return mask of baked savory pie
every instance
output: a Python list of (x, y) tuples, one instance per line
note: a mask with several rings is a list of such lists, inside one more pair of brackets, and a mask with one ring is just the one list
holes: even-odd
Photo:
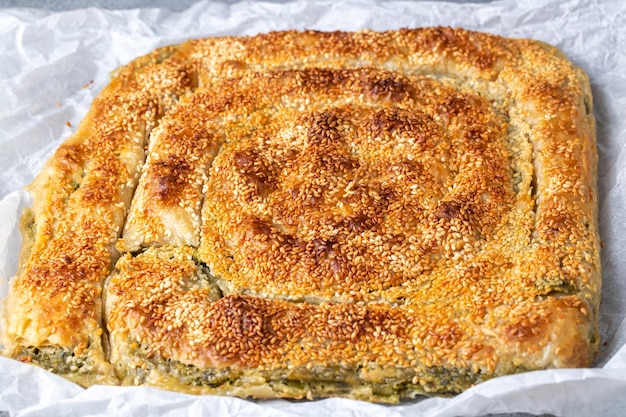
[(75, 135), (62, 144), (30, 187), (35, 203), (23, 216), (24, 243), (18, 275), (12, 281), (6, 307), (4, 338), (6, 355), (44, 367), (86, 386), (99, 383), (145, 385), (188, 392), (263, 398), (340, 396), (388, 403), (422, 394), (453, 394), (494, 376), (544, 368), (589, 366), (598, 346), (597, 325), (601, 281), (597, 214), (595, 129), (588, 78), (553, 47), (536, 41), (511, 39), (448, 27), (383, 32), (281, 32), (249, 37), (208, 38), (162, 48), (123, 67), (96, 100)]

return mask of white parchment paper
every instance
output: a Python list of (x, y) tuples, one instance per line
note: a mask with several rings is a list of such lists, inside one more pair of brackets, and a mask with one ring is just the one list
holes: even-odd
[(594, 99), (600, 160), (599, 175), (601, 230), (603, 241), (603, 301), (600, 322), (603, 345), (593, 368), (534, 372), (487, 381), (452, 399), (432, 398), (396, 406), (383, 406), (335, 398), (311, 402), (271, 401), (249, 401), (233, 398), (192, 396), (144, 388), (108, 387), (98, 386), (85, 390), (45, 371), (0, 357), (0, 416), (25, 416), (184, 415), (263, 416), (476, 416), (492, 413), (549, 413), (560, 416), (626, 416), (626, 23), (626, 2), (615, 0), (518, 1), (506, 0), (483, 3), (380, 1), (355, 0), (306, 2), (300, 1), (200, 2), (180, 14), (157, 9), (110, 11), (93, 8), (53, 14), (29, 9), (0, 9), (0, 301), (6, 297), (9, 278), (15, 274), (20, 241), (17, 225), (22, 208), (29, 204), (29, 198), (23, 190), (58, 145), (73, 132), (95, 95), (107, 84), (109, 71), (157, 47), (195, 37), (248, 34), (284, 29), (355, 30), (366, 28), (378, 30), (438, 25), (463, 27), (514, 37), (532, 37), (555, 45), (590, 74)]

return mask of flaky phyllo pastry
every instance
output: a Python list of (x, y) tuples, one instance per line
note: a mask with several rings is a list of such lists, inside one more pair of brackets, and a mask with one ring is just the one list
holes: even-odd
[(19, 270), (7, 298), (3, 340), (6, 355), (41, 366), (86, 386), (103, 383), (151, 386), (187, 392), (261, 398), (338, 396), (389, 403), (423, 394), (454, 394), (495, 376), (547, 368), (588, 366), (596, 352), (600, 281), (596, 185), (596, 154), (592, 100), (587, 76), (554, 48), (538, 41), (510, 39), (447, 27), (383, 32), (329, 33), (291, 31), (247, 37), (208, 38), (162, 48), (121, 68), (97, 98), (75, 134), (61, 145), (30, 187), (35, 203), (23, 216), (23, 246)]

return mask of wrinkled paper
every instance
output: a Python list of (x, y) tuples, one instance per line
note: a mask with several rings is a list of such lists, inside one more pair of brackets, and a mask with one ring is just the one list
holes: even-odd
[(180, 415), (261, 416), (477, 416), (492, 413), (548, 413), (560, 416), (623, 416), (626, 408), (626, 213), (626, 94), (626, 5), (623, 1), (571, 0), (555, 2), (506, 0), (483, 3), (380, 1), (351, 0), (345, 1), (322, 0), (317, 2), (287, 1), (198, 2), (180, 14), (158, 9), (111, 11), (93, 8), (57, 13), (28, 9), (0, 9), (0, 300), (6, 298), (9, 278), (15, 274), (21, 238), (17, 227), (21, 210), (31, 202), (23, 190), (62, 141), (72, 134), (96, 94), (107, 84), (110, 71), (155, 48), (196, 37), (252, 34), (283, 29), (352, 30), (367, 28), (377, 30), (438, 25), (463, 27), (514, 37), (531, 37), (555, 45), (590, 75), (597, 121), (601, 231), (603, 242), (603, 301), (600, 320), (601, 350), (592, 368), (540, 371), (489, 380), (453, 398), (429, 398), (392, 407), (342, 399), (328, 399), (310, 402), (288, 401), (250, 401), (234, 398), (186, 395), (141, 387), (93, 387), (86, 390), (43, 370), (0, 357), (0, 416), (100, 416), (109, 415), (176, 416)]

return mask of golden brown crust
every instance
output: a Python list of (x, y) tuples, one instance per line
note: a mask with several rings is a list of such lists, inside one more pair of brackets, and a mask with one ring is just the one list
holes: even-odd
[[(78, 356), (87, 356), (94, 365), (83, 370), (97, 376), (93, 379), (87, 378), (86, 384), (115, 381), (110, 368), (105, 359), (102, 342), (102, 285), (118, 253), (114, 247), (119, 236), (144, 158), (143, 146), (148, 132), (176, 94), (180, 94), (191, 87), (187, 77), (181, 76), (177, 65), (171, 63), (157, 68), (147, 67), (141, 75), (141, 81), (133, 78), (132, 71), (122, 71), (94, 102), (89, 113), (74, 136), (61, 145), (29, 188), (34, 200), (29, 233), (33, 238), (25, 240), (19, 275), (13, 280), (7, 304), (8, 314), (5, 342), (7, 354), (26, 361), (32, 360), (31, 354), (23, 354), (23, 348), (57, 347)], [(154, 84), (160, 77), (171, 79), (167, 84)], [(78, 381), (85, 382), (80, 375)]]
[[(100, 97), (75, 136), (62, 146), (34, 184), (34, 233), (9, 299), (10, 317), (7, 338), (11, 356), (26, 346), (93, 347), (101, 329), (100, 296), (103, 281), (118, 253), (113, 246), (128, 213), (118, 249), (125, 252), (151, 248), (137, 257), (122, 256), (107, 288), (107, 319), (112, 341), (111, 359), (126, 383), (141, 382), (187, 389), (159, 364), (142, 380), (133, 380), (153, 356), (203, 370), (221, 371), (240, 382), (280, 375), (314, 381), (323, 370), (342, 369), (340, 380), (352, 384), (375, 383), (380, 391), (328, 392), (365, 399), (391, 400), (379, 381), (396, 378), (412, 387), (395, 396), (409, 396), (417, 392), (459, 391), (485, 378), (522, 370), (589, 365), (597, 347), (597, 322), (600, 288), (599, 241), (597, 227), (595, 136), (588, 79), (556, 50), (545, 44), (447, 28), (428, 28), (384, 32), (281, 32), (251, 37), (208, 38), (160, 50), (123, 68)], [(294, 390), (243, 382), (243, 386), (216, 385), (195, 391), (260, 396), (304, 396), (311, 387)], [(210, 269), (209, 286), (188, 285), (206, 272), (192, 261), (193, 256)], [(449, 384), (432, 381), (436, 372), (469, 378)], [(216, 301), (212, 280), (216, 280), (225, 296)], [(23, 308), (24, 298), (35, 292), (33, 308)], [(146, 165), (141, 152), (150, 133)]]
[[(390, 300), (386, 290), (392, 290), (397, 298), (408, 298), (413, 288), (431, 280), (428, 276), (447, 269), (443, 262), (453, 254), (490, 238), (513, 202), (512, 177), (503, 140), (506, 125), (485, 100), (462, 93), (426, 77), (403, 77), (379, 70), (312, 70), (258, 73), (237, 81), (232, 97), (227, 84), (219, 87), (228, 104), (213, 112), (209, 93), (198, 89), (190, 106), (197, 109), (200, 103), (208, 103), (207, 120), (244, 117), (264, 122), (221, 126), (211, 129), (229, 138), (209, 170), (202, 216), (204, 221), (199, 257), (230, 292), (259, 294), (265, 297), (295, 300), (358, 301)], [(406, 294), (394, 291), (402, 286)]]

